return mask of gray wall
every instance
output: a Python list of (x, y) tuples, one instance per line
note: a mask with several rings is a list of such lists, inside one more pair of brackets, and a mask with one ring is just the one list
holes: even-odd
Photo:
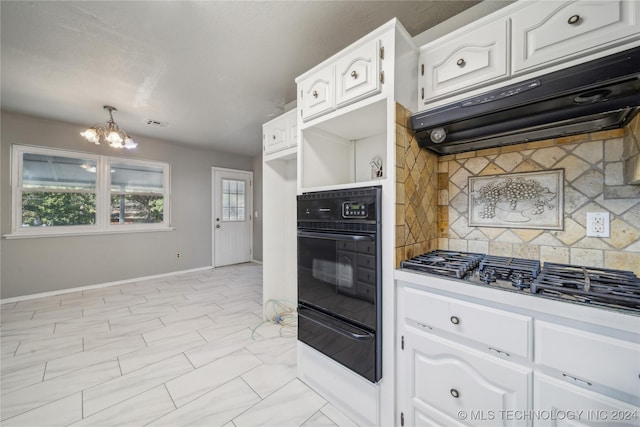
[[(211, 266), (211, 168), (215, 166), (252, 171), (252, 158), (218, 152), (150, 138), (135, 137), (140, 146), (133, 152), (116, 151), (105, 145), (98, 146), (86, 142), (79, 134), (85, 126), (48, 120), (1, 111), (0, 194), (1, 235), (10, 234), (11, 226), (10, 148), (13, 143), (61, 148), (106, 155), (111, 155), (169, 162), (171, 166), (171, 221), (174, 231), (20, 239), (0, 239), (0, 268), (1, 298), (6, 298), (172, 272), (202, 267)], [(254, 238), (255, 246), (259, 244), (261, 253), (261, 238)], [(183, 255), (180, 260), (176, 260), (176, 251)]]
[(263, 210), (262, 206), (263, 190), (263, 181), (262, 177), (263, 163), (262, 155), (253, 158), (252, 160), (254, 176), (253, 197), (253, 205), (254, 215), (257, 213), (257, 216), (254, 216), (253, 228), (253, 259), (257, 261), (263, 261)]

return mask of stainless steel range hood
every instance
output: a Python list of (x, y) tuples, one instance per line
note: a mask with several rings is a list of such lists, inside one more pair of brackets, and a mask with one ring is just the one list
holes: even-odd
[(411, 126), (421, 147), (443, 155), (551, 138), (623, 127), (635, 116), (640, 106), (640, 46), (632, 49), (495, 90), (467, 99), (416, 114), (411, 117)]

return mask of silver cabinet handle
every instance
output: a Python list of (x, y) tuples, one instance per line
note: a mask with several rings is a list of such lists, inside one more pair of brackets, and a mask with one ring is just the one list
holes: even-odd
[(458, 390), (452, 388), (450, 391), (451, 396), (453, 396), (455, 398), (459, 398), (460, 394), (458, 391)]
[(459, 67), (463, 68), (466, 64), (465, 60), (461, 58), (462, 59), (459, 59), (456, 63)]
[(510, 353), (502, 351), (492, 347), (489, 347), (489, 350), (493, 351), (497, 353), (505, 356), (510, 357)]
[(563, 373), (562, 376), (566, 378), (570, 379), (576, 382), (579, 382), (590, 386), (593, 384), (588, 381), (572, 376), (565, 373)]
[(314, 98), (317, 98), (318, 96), (318, 92), (314, 90), (312, 94)]
[(356, 70), (352, 71), (350, 75), (355, 79), (357, 79), (358, 75), (356, 71), (354, 71)]
[(576, 14), (570, 17), (567, 22), (569, 23), (567, 24), (573, 25), (578, 23), (580, 19), (580, 15)]
[(451, 316), (450, 320), (451, 322), (452, 323), (456, 325), (460, 324), (460, 319), (456, 316)]

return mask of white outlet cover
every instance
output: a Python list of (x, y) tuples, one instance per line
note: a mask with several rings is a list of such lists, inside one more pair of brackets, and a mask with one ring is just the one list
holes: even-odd
[(593, 237), (610, 237), (610, 214), (607, 212), (590, 212), (586, 214), (586, 236)]

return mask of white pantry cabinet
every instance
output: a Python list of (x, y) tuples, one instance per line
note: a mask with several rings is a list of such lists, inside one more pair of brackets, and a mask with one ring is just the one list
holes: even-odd
[(430, 42), (420, 48), (419, 71), (419, 110), (429, 109), (508, 84), (518, 82), (637, 46), (640, 40), (640, 2), (633, 0), (521, 0), (444, 36)]
[[(395, 209), (396, 137), (404, 138), (404, 133), (396, 129), (396, 123), (404, 124), (406, 108), (414, 109), (417, 104), (416, 85), (417, 49), (411, 37), (397, 19), (392, 19), (297, 78), (298, 126), (298, 193), (365, 187), (374, 185), (382, 187), (382, 300), (382, 335), (385, 341), (382, 347), (382, 379), (378, 382), (364, 384), (342, 365), (327, 362), (327, 358), (302, 343), (298, 342), (298, 377), (360, 425), (390, 426), (394, 424), (395, 371), (395, 294), (393, 274), (395, 258)], [(402, 112), (402, 117), (396, 118), (397, 111)]]
[(295, 307), (297, 299), (297, 242), (296, 229), (297, 153), (297, 110), (293, 109), (263, 125), (264, 151), (263, 156), (263, 302), (265, 317), (274, 315), (269, 300), (278, 300)]

